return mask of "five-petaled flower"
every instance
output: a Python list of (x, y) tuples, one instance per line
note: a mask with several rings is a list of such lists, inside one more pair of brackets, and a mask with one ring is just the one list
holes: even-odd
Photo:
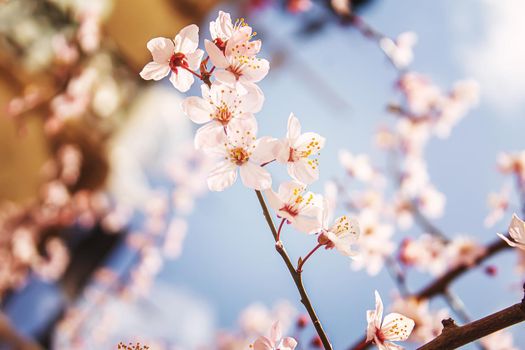
[(310, 192), (304, 193), (306, 186), (296, 181), (291, 181), (280, 184), (277, 194), (271, 188), (265, 192), (270, 207), (276, 212), (278, 216), (286, 220), (299, 231), (310, 234), (312, 234), (320, 231), (321, 227), (322, 201), (322, 196), (314, 194)]
[(232, 120), (230, 123), (229, 132), (221, 134), (215, 147), (205, 148), (205, 152), (211, 155), (219, 156), (224, 159), (210, 172), (207, 181), (209, 189), (213, 191), (221, 191), (229, 187), (236, 181), (238, 168), (243, 184), (247, 187), (258, 190), (264, 190), (270, 188), (271, 184), (271, 175), (260, 165), (270, 160), (272, 156), (268, 146), (271, 142), (270, 138), (266, 137), (256, 140), (256, 126), (254, 124), (240, 120)]
[(344, 215), (339, 217), (332, 223), (333, 215), (333, 210), (334, 206), (325, 198), (323, 209), (322, 220), (322, 231), (318, 238), (319, 244), (325, 245), (325, 249), (330, 249), (335, 248), (342, 254), (349, 257), (355, 257), (358, 253), (352, 250), (352, 245), (355, 244), (359, 236), (359, 226), (357, 220), (348, 218), (348, 216)]
[(498, 233), (498, 236), (508, 243), (510, 246), (518, 248), (525, 251), (525, 222), (519, 218), (516, 214), (513, 214), (512, 220), (509, 227), (508, 232), (511, 239), (508, 238), (504, 235)]
[(254, 342), (253, 347), (254, 350), (293, 350), (297, 347), (297, 342), (294, 338), (290, 337), (283, 337), (279, 320), (273, 324), (271, 329), (269, 337), (261, 336)]
[(296, 180), (308, 184), (313, 182), (319, 178), (319, 166), (317, 158), (311, 157), (318, 155), (320, 150), (324, 147), (325, 139), (316, 133), (308, 132), (301, 134), (301, 125), (297, 117), (292, 113), (289, 117), (288, 122), (288, 129), (286, 137), (278, 142), (276, 148), (276, 158), (278, 162), (286, 164), (289, 175)]
[(143, 79), (150, 80), (159, 80), (167, 76), (171, 71), (172, 73), (169, 79), (175, 88), (182, 92), (186, 92), (194, 82), (193, 71), (198, 69), (204, 52), (198, 48), (198, 26), (193, 24), (185, 27), (177, 34), (173, 42), (171, 39), (160, 37), (152, 39), (147, 43), (147, 47), (152, 55), (153, 61), (148, 63), (139, 74)]
[(398, 313), (390, 313), (383, 318), (383, 304), (379, 293), (375, 290), (375, 310), (367, 310), (367, 320), (368, 324), (367, 331), (367, 342), (374, 342), (380, 350), (397, 350), (404, 349), (400, 346), (392, 343), (389, 341), (404, 341), (410, 336), (415, 324), (413, 320), (405, 316)]
[(254, 113), (258, 112), (261, 108), (264, 97), (258, 87), (254, 85), (241, 93), (234, 87), (230, 87), (220, 83), (214, 82), (210, 88), (204, 84), (201, 87), (203, 97), (192, 96), (185, 99), (182, 104), (183, 110), (193, 122), (200, 124), (207, 123), (197, 130), (195, 137), (195, 145), (197, 149), (216, 145), (221, 135), (225, 133), (232, 133), (228, 130), (230, 121), (234, 119), (242, 119), (251, 124), (256, 125)]

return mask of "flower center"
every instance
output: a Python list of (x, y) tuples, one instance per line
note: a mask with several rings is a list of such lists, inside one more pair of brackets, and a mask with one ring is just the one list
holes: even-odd
[(227, 125), (232, 118), (232, 114), (230, 110), (226, 107), (225, 106), (217, 109), (217, 111), (215, 115), (215, 119), (220, 122), (223, 126)]
[(169, 62), (169, 66), (172, 71), (176, 73), (177, 71), (177, 67), (183, 67), (187, 68), (188, 66), (187, 59), (186, 61), (186, 57), (183, 53), (177, 52), (179, 53), (174, 53), (171, 57)]
[(299, 160), (300, 158), (296, 151), (293, 147), (290, 147), (289, 151), (289, 155), (288, 162), (295, 162)]
[(230, 160), (236, 164), (236, 165), (240, 166), (247, 162), (249, 159), (250, 154), (243, 148), (241, 147), (236, 147), (238, 148), (231, 149), (229, 153), (230, 153)]

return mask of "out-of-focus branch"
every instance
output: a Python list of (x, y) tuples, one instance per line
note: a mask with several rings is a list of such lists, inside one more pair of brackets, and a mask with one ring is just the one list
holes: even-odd
[(460, 265), (452, 269), (422, 289), (414, 295), (418, 299), (429, 299), (439, 294), (445, 293), (448, 287), (454, 280), (462, 275), (473, 267), (478, 266), (486, 260), (499, 252), (511, 247), (506, 242), (499, 238), (488, 245), (484, 254), (476, 260), (474, 266)]
[(263, 196), (261, 192), (256, 190), (256, 194), (262, 209), (265, 218), (276, 242), (275, 246), (277, 251), (285, 263), (292, 277), (301, 297), (301, 301), (305, 307), (320, 338), (325, 350), (332, 350), (332, 346), (312, 305), (302, 281), (302, 274), (296, 270), (285, 249), (282, 243), (278, 238), (278, 234)]
[(483, 318), (459, 327), (450, 319), (442, 321), (444, 327), (442, 333), (435, 339), (419, 348), (417, 350), (427, 350), (454, 349), (484, 337), (493, 333), (521, 322), (525, 321), (525, 296), (521, 302)]
[(9, 346), (9, 349), (18, 350), (43, 350), (36, 342), (26, 338), (18, 333), (6, 316), (2, 313), (0, 313), (0, 346), (5, 345)]

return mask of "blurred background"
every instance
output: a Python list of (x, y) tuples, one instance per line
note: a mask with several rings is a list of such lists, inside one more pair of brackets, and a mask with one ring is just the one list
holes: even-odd
[[(183, 96), (167, 82), (141, 81), (138, 73), (151, 58), (145, 42), (156, 36), (173, 37), (185, 24), (198, 23), (201, 37), (209, 37), (208, 24), (222, 9), (246, 20), (264, 43), (261, 55), (271, 62), (270, 74), (259, 84), (265, 95), (265, 105), (258, 115), (260, 135), (285, 136), (288, 114), (293, 111), (301, 120), (304, 131), (314, 131), (328, 138), (321, 159), (321, 178), (311, 189), (323, 193), (325, 182), (346, 177), (338, 156), (340, 149), (369, 154), (380, 166), (392, 161), (374, 145), (375, 132), (395, 119), (385, 107), (399, 97), (395, 86), (399, 75), (373, 38), (360, 31), (344, 8), (390, 38), (409, 30), (418, 34), (411, 70), (423, 73), (446, 91), (459, 79), (475, 79), (480, 85), (480, 101), (445, 139), (431, 140), (424, 154), (432, 182), (446, 197), (445, 212), (434, 223), (451, 236), (467, 234), (482, 244), (494, 240), (496, 232), (505, 232), (509, 219), (487, 228), (487, 194), (499, 190), (508, 179), (496, 169), (499, 153), (524, 150), (525, 110), (525, 25), (521, 17), (525, 10), (523, 1), (459, 1), (373, 0), (365, 1), (253, 0), (225, 2), (214, 0), (0, 0), (0, 313), (0, 349), (116, 349), (119, 342), (139, 341), (153, 349), (243, 349), (246, 344), (233, 341), (240, 331), (267, 332), (266, 317), (288, 320), (291, 336), (295, 332), (293, 324), (303, 311), (291, 279), (277, 254), (254, 194), (238, 183), (222, 193), (208, 193), (205, 181), (210, 161), (192, 149), (195, 127), (180, 109)], [(396, 289), (386, 269), (374, 276), (351, 269), (347, 258), (323, 251), (313, 257), (303, 278), (335, 349), (346, 349), (361, 337), (366, 326), (365, 310), (373, 308), (373, 290), (379, 290), (387, 306)], [(478, 318), (519, 301), (524, 274), (515, 273), (516, 257), (509, 249), (454, 283), (452, 289), (461, 296), (472, 317)], [(311, 238), (289, 231), (285, 237), (289, 250), (296, 258), (311, 249)], [(433, 278), (413, 272), (407, 279), (414, 292)], [(525, 349), (524, 325), (513, 327), (514, 348)], [(420, 232), (416, 227), (406, 231), (396, 230), (395, 243)], [(312, 328), (301, 333), (301, 349), (311, 348)], [(286, 175), (275, 169), (273, 184), (287, 180)], [(438, 297), (430, 304), (436, 309), (445, 305)], [(187, 95), (200, 94), (196, 83)], [(505, 218), (518, 209), (510, 204)]]

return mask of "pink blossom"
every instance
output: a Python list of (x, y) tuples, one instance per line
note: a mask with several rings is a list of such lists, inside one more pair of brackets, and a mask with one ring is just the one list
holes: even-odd
[(309, 184), (315, 181), (319, 178), (319, 164), (316, 157), (324, 146), (326, 139), (315, 133), (311, 132), (301, 133), (301, 125), (298, 119), (291, 113), (288, 120), (288, 129), (286, 137), (278, 142), (276, 148), (276, 158), (278, 162), (287, 165), (288, 174), (296, 180), (304, 183)]
[(229, 129), (229, 124), (231, 120), (236, 119), (246, 120), (250, 123), (255, 124), (255, 119), (254, 114), (261, 109), (264, 98), (259, 88), (255, 85), (251, 85), (244, 89), (242, 93), (234, 87), (230, 87), (219, 83), (213, 83), (210, 89), (205, 83), (201, 87), (203, 97), (192, 96), (185, 99), (182, 104), (182, 108), (184, 112), (193, 122), (205, 125), (198, 129), (195, 138), (195, 147), (198, 149), (205, 147), (212, 147), (216, 145), (217, 141), (225, 131), (231, 133)]
[(230, 186), (236, 181), (237, 175), (237, 169), (239, 169), (241, 179), (244, 185), (250, 188), (260, 190), (268, 189), (271, 185), (271, 175), (260, 165), (273, 159), (273, 155), (271, 151), (273, 140), (267, 137), (256, 140), (256, 126), (250, 123), (230, 121), (230, 132), (221, 134), (217, 147), (206, 149), (206, 152), (212, 155), (218, 156), (223, 159), (210, 173), (207, 180), (208, 186), (211, 191), (222, 191)]
[(367, 310), (367, 320), (368, 324), (367, 329), (367, 341), (373, 341), (380, 350), (398, 350), (403, 348), (395, 344), (391, 343), (391, 341), (404, 341), (408, 339), (414, 327), (415, 323), (413, 320), (403, 315), (396, 313), (390, 313), (383, 318), (383, 304), (379, 293), (375, 290), (375, 299), (376, 301), (375, 310)]
[(189, 71), (198, 69), (204, 52), (198, 48), (198, 34), (199, 28), (193, 24), (183, 28), (176, 36), (173, 42), (171, 39), (159, 37), (152, 39), (146, 44), (153, 57), (153, 61), (147, 64), (140, 73), (141, 77), (146, 80), (159, 80), (165, 77), (172, 71), (170, 80), (174, 87), (182, 92), (186, 92), (190, 88), (194, 81), (193, 74)]
[(317, 195), (311, 192), (304, 193), (306, 186), (296, 181), (291, 181), (280, 184), (277, 194), (271, 188), (265, 192), (269, 205), (276, 213), (280, 217), (287, 220), (295, 228), (299, 231), (304, 233), (311, 234), (318, 232), (321, 228), (321, 220), (323, 200), (321, 195)]
[(446, 247), (446, 253), (448, 257), (448, 264), (450, 268), (463, 265), (468, 266), (473, 266), (480, 257), (485, 254), (486, 248), (473, 239), (468, 237), (462, 236), (458, 236), (453, 239)]
[(261, 336), (254, 342), (253, 346), (254, 350), (294, 350), (297, 345), (297, 341), (293, 338), (289, 337), (283, 337), (281, 327), (279, 322), (275, 322), (271, 329), (269, 337)]
[(441, 239), (429, 234), (424, 234), (415, 239), (408, 239), (403, 242), (400, 253), (400, 258), (403, 263), (410, 266), (415, 266), (418, 270), (431, 273), (433, 275), (440, 275), (446, 270), (447, 264), (446, 245)]
[(359, 237), (360, 232), (357, 220), (348, 218), (348, 216), (344, 215), (339, 217), (332, 223), (333, 215), (333, 210), (334, 206), (326, 199), (325, 199), (322, 218), (322, 230), (318, 239), (319, 243), (324, 245), (326, 250), (334, 248), (344, 255), (350, 257), (354, 257), (358, 253), (352, 250), (352, 245), (354, 245)]
[(345, 170), (350, 176), (354, 177), (359, 180), (364, 182), (368, 182), (372, 180), (376, 174), (373, 168), (367, 155), (363, 154), (354, 155), (350, 152), (346, 150), (339, 150), (339, 161)]
[(393, 63), (395, 67), (399, 69), (403, 69), (407, 67), (412, 62), (413, 58), (413, 54), (412, 47), (416, 44), (417, 40), (417, 35), (413, 32), (404, 32), (399, 35), (395, 41), (387, 37), (382, 38), (379, 43), (381, 48)]
[(491, 227), (501, 220), (509, 207), (510, 195), (510, 186), (507, 185), (503, 186), (499, 192), (490, 193), (488, 196), (487, 203), (490, 211), (484, 221), (485, 227)]
[(525, 251), (525, 222), (519, 218), (516, 214), (513, 214), (512, 220), (509, 226), (508, 230), (511, 240), (502, 234), (498, 232), (498, 236), (506, 242), (512, 247), (518, 248)]

